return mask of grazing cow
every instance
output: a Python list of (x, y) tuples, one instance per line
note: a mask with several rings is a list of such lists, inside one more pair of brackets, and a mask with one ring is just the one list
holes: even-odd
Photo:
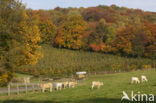
[(57, 83), (55, 84), (56, 86), (56, 90), (61, 90), (62, 89), (62, 85), (64, 84), (61, 83)]
[(67, 88), (69, 86), (69, 82), (63, 82), (62, 84), (63, 88)]
[(30, 83), (30, 77), (24, 77), (24, 81), (25, 85), (26, 83)]
[(141, 78), (142, 82), (147, 82), (148, 81), (146, 77), (147, 76), (142, 75)]
[(96, 85), (99, 89), (103, 84), (103, 82), (95, 81), (92, 82), (92, 88), (91, 86), (92, 90)]
[(41, 84), (40, 85), (40, 86), (42, 90), (43, 94), (45, 91), (45, 89), (50, 88), (50, 92), (52, 92), (52, 86), (53, 88), (52, 83), (43, 83)]
[(69, 84), (69, 88), (74, 88), (77, 84), (77, 82), (69, 82), (68, 86)]
[(131, 84), (133, 84), (133, 82), (140, 83), (140, 81), (138, 77), (132, 77), (131, 80)]

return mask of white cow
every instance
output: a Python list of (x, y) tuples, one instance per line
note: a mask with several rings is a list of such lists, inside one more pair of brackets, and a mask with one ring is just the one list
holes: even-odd
[(63, 85), (62, 83), (56, 83), (55, 86), (56, 86), (56, 90), (61, 90)]
[(91, 86), (92, 90), (96, 85), (99, 89), (103, 84), (103, 82), (97, 81), (93, 81), (92, 84), (92, 88)]
[(141, 78), (142, 82), (147, 82), (148, 81), (146, 76), (142, 75)]
[(52, 87), (53, 87), (52, 83), (41, 83), (40, 86), (42, 90), (43, 94), (45, 91), (45, 89), (50, 88), (50, 92), (52, 92)]
[(140, 83), (140, 81), (138, 77), (132, 77), (131, 80), (131, 84), (135, 83), (133, 82)]

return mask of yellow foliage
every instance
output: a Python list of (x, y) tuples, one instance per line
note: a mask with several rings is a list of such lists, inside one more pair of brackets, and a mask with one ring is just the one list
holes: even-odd
[(143, 70), (144, 69), (149, 69), (153, 67), (150, 65), (142, 65)]

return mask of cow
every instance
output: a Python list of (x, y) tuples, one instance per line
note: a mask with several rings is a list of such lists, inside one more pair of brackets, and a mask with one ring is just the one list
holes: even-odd
[(56, 83), (55, 86), (56, 86), (56, 90), (61, 90), (63, 85), (63, 83)]
[(133, 82), (140, 83), (140, 81), (138, 77), (132, 77), (131, 80), (131, 84), (135, 83)]
[(77, 82), (69, 82), (68, 86), (69, 84), (69, 88), (74, 88), (77, 84)]
[(103, 82), (97, 81), (93, 81), (92, 84), (91, 88), (93, 89), (96, 85), (99, 89), (103, 84)]
[(146, 76), (142, 75), (141, 78), (142, 82), (147, 82), (148, 81)]
[(45, 91), (45, 89), (49, 88), (51, 93), (52, 91), (53, 86), (52, 83), (41, 83), (40, 86), (42, 90), (43, 94)]
[(63, 82), (62, 84), (63, 88), (67, 88), (69, 86), (69, 82)]

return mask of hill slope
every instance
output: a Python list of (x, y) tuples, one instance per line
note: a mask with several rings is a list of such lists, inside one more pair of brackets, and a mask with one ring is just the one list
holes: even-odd
[(37, 64), (32, 66), (24, 66), (18, 69), (17, 71), (19, 72), (30, 73), (35, 75), (44, 74), (42, 75), (58, 76), (62, 76), (66, 75), (75, 74), (76, 71), (80, 71), (97, 72), (102, 71), (111, 72), (126, 71), (133, 70), (150, 67), (151, 63), (152, 63), (150, 59), (145, 59), (125, 58), (117, 56), (99, 53), (92, 52), (76, 51), (69, 50), (65, 49), (57, 49), (52, 47), (48, 45), (43, 45), (41, 49), (41, 51), (43, 54), (43, 58), (41, 58)]

